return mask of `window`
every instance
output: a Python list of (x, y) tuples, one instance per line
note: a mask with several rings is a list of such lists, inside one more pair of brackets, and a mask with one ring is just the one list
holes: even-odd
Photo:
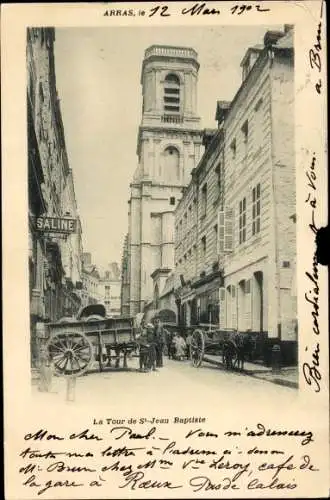
[(172, 146), (168, 146), (164, 151), (163, 156), (163, 168), (161, 174), (165, 181), (174, 182), (180, 179), (180, 155), (179, 150)]
[(188, 221), (190, 227), (192, 224), (192, 209), (191, 204), (188, 209)]
[(236, 157), (236, 139), (234, 139), (230, 145), (231, 152), (232, 158), (233, 159), (237, 158)]
[(252, 191), (252, 235), (254, 235), (260, 232), (260, 190), (261, 192), (260, 186), (260, 182)]
[(240, 201), (239, 206), (239, 242), (240, 244), (246, 241), (246, 199), (245, 197)]
[(201, 193), (201, 216), (204, 217), (206, 216), (207, 204), (207, 184), (205, 183), (202, 188)]
[(205, 257), (206, 251), (206, 236), (205, 236), (201, 238), (201, 246), (202, 256)]
[(170, 74), (166, 76), (164, 84), (164, 111), (170, 113), (180, 113), (180, 81), (178, 77), (174, 74)]
[(250, 57), (247, 57), (245, 63), (242, 68), (242, 80), (244, 81), (247, 77), (249, 73), (251, 68), (251, 64)]
[(187, 232), (187, 226), (188, 228), (187, 221), (187, 212), (185, 212), (184, 217), (184, 231)]
[(217, 252), (218, 244), (218, 224), (216, 224), (216, 226), (215, 224), (213, 228), (214, 234), (214, 239), (216, 252)]
[(241, 129), (243, 137), (243, 142), (246, 144), (248, 141), (248, 131), (249, 133), (248, 124), (248, 120), (246, 120), (243, 125)]
[(218, 242), (217, 253), (221, 254), (224, 252), (229, 252), (233, 251), (233, 246), (234, 216), (234, 210), (231, 208), (227, 208), (224, 210), (220, 210), (218, 213)]
[(175, 197), (170, 197), (170, 205), (175, 205)]
[(217, 195), (220, 196), (221, 186), (221, 179), (222, 167), (221, 162), (219, 162), (214, 171), (215, 173), (215, 179), (217, 190)]

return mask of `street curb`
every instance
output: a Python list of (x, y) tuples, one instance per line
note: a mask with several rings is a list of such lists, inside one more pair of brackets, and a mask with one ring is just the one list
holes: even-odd
[[(257, 372), (250, 370), (243, 370), (243, 372), (238, 372), (236, 373), (241, 373), (258, 379), (273, 383), (274, 384), (287, 387), (294, 389), (298, 389), (299, 387), (298, 383), (280, 378), (267, 378), (262, 376), (262, 374), (271, 374), (271, 370), (270, 369), (266, 369), (261, 371), (261, 370)], [(204, 360), (206, 361), (205, 362), (216, 365), (224, 369), (224, 365), (220, 362), (208, 358)]]

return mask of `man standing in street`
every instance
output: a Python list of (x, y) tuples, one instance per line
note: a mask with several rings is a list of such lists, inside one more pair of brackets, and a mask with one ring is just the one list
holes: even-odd
[(163, 367), (163, 352), (165, 340), (165, 335), (163, 326), (160, 321), (159, 317), (155, 317), (154, 322), (155, 345), (156, 361), (156, 366), (159, 367)]
[(152, 323), (148, 323), (146, 329), (146, 334), (147, 340), (149, 347), (149, 366), (153, 371), (157, 371), (156, 368), (156, 342), (155, 335), (154, 326)]

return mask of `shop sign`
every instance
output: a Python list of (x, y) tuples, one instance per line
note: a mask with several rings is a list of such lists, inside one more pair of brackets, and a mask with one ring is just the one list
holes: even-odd
[(76, 219), (68, 218), (54, 217), (50, 217), (44, 216), (46, 217), (38, 217), (36, 220), (36, 227), (38, 231), (54, 233), (72, 233), (76, 232)]

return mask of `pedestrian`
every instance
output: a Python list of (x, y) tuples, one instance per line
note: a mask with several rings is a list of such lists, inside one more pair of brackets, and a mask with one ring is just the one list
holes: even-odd
[(165, 339), (167, 350), (168, 359), (174, 358), (173, 357), (172, 351), (173, 351), (172, 347), (172, 343), (173, 335), (170, 331), (166, 330), (165, 333)]
[(149, 369), (152, 369), (153, 371), (157, 371), (156, 366), (156, 351), (155, 347), (156, 343), (155, 332), (154, 326), (152, 323), (148, 323), (146, 327), (146, 335), (149, 348)]
[(175, 353), (175, 358), (180, 361), (182, 361), (186, 356), (186, 343), (182, 336), (181, 336), (178, 334), (176, 334), (174, 339), (175, 349), (176, 355)]
[(156, 366), (159, 367), (163, 367), (163, 352), (165, 341), (165, 334), (163, 326), (160, 321), (159, 317), (155, 317), (154, 322), (155, 345), (156, 359)]
[(142, 372), (146, 372), (148, 371), (149, 361), (149, 345), (147, 339), (146, 331), (145, 330), (141, 330), (137, 337), (137, 341), (139, 346), (139, 371)]

